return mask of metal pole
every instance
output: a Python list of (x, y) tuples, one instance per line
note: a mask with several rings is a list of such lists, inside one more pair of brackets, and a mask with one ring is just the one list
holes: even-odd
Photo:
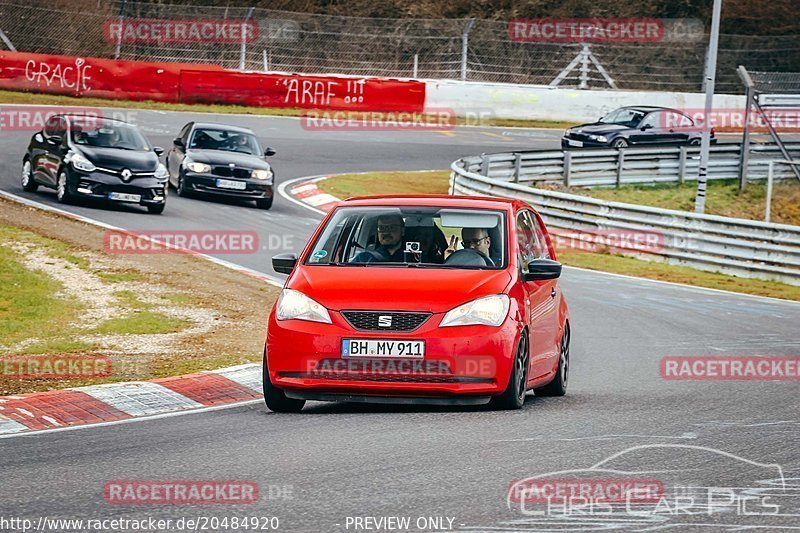
[(412, 77), (416, 79), (417, 77), (418, 79), (418, 54), (414, 54), (413, 67), (413, 73)]
[(119, 17), (118, 21), (119, 29), (119, 34), (115, 48), (115, 60), (119, 60), (121, 53), (122, 37), (125, 12), (126, 4), (126, 0), (122, 0), (120, 7)]
[(269, 71), (269, 67), (267, 53), (267, 52), (265, 48), (262, 52), (263, 69), (266, 73), (267, 72)]
[(775, 161), (770, 161), (768, 167), (767, 188), (766, 199), (765, 218), (765, 222), (769, 223), (771, 215), (771, 205), (773, 185), (774, 173), (774, 165)]
[(589, 73), (589, 69), (590, 55), (589, 48), (588, 44), (583, 44), (581, 52), (581, 57), (580, 80), (579, 89), (588, 89)]
[(462, 34), (462, 50), (461, 73), (461, 81), (465, 81), (467, 76), (467, 66), (468, 44), (468, 36), (471, 29), (474, 24), (475, 20), (474, 18), (469, 18), (465, 26), (464, 30)]
[(739, 190), (744, 191), (746, 186), (747, 176), (749, 169), (750, 137), (750, 120), (753, 96), (753, 87), (748, 87), (746, 91), (746, 105), (744, 121), (744, 128), (741, 148), (740, 159)]
[(9, 39), (4, 32), (0, 29), (0, 38), (5, 44), (11, 52), (17, 52), (17, 50)]
[(246, 40), (247, 42), (247, 22), (250, 18), (255, 7), (250, 7), (248, 11), (246, 16), (243, 21), (241, 31), (242, 35), (240, 53), (240, 57), (239, 70), (245, 70)]
[(714, 0), (711, 31), (706, 72), (705, 122), (702, 133), (701, 142), (701, 148), (695, 206), (695, 213), (704, 213), (707, 185), (707, 176), (710, 146), (710, 125), (714, 91), (720, 23), (722, 0)]

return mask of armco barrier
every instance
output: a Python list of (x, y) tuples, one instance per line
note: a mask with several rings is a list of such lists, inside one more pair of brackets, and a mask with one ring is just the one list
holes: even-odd
[[(534, 188), (505, 179), (484, 176), (469, 169), (471, 157), (453, 162), (451, 166), (451, 192), (455, 194), (496, 196), (506, 198), (519, 198), (534, 205), (555, 234), (563, 230), (601, 236), (611, 230), (644, 231), (663, 234), (661, 247), (636, 250), (645, 257), (738, 276), (775, 280), (800, 286), (800, 226), (776, 224), (598, 200), (593, 198)], [(508, 154), (484, 155), (483, 160), (507, 159)]]
[[(635, 148), (617, 150), (533, 151), (464, 157), (463, 161), (467, 171), (490, 177), (522, 183), (543, 182), (558, 182), (568, 186), (597, 186), (691, 181), (697, 179), (699, 163), (699, 146), (683, 147)], [(712, 147), (708, 170), (708, 179), (738, 179), (741, 144), (725, 144)], [(770, 160), (783, 159), (782, 152), (774, 145), (751, 145), (748, 169), (748, 180), (766, 179)], [(778, 165), (775, 169), (775, 179), (796, 178), (789, 167)], [(800, 144), (788, 144), (787, 149), (794, 158), (800, 158)]]
[(118, 99), (191, 103), (196, 102), (278, 107), (365, 111), (391, 111), (422, 112), (425, 101), (425, 84), (419, 81), (372, 78), (253, 73), (226, 70), (214, 65), (170, 63), (156, 63), (8, 52), (2, 51), (0, 55), (0, 89)]

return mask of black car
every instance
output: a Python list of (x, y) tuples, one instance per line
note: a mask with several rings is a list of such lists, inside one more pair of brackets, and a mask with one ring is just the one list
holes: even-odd
[[(701, 141), (701, 130), (688, 115), (675, 109), (650, 106), (630, 106), (616, 109), (593, 123), (580, 125), (566, 130), (561, 140), (561, 148), (624, 148), (630, 146), (675, 145), (699, 145)], [(711, 132), (711, 142), (716, 143), (713, 128)]]
[(23, 189), (30, 192), (36, 191), (40, 185), (55, 189), (58, 201), (64, 204), (79, 198), (104, 200), (142, 205), (151, 213), (163, 213), (166, 203), (167, 170), (158, 160), (164, 149), (151, 146), (136, 126), (114, 119), (92, 116), (62, 114), (50, 116), (41, 131), (33, 135), (24, 158), (21, 179)]
[(170, 184), (176, 188), (179, 196), (188, 196), (194, 193), (203, 193), (221, 196), (254, 199), (258, 208), (268, 209), (272, 206), (274, 193), (274, 176), (272, 168), (264, 158), (276, 154), (271, 148), (262, 149), (253, 132), (245, 128), (219, 124), (190, 122), (184, 126), (167, 155), (166, 160)]

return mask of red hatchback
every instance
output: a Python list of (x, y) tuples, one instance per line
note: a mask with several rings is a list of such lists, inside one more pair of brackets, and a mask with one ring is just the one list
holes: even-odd
[(405, 197), (362, 197), (343, 201), (325, 217), (299, 259), (292, 253), (273, 257), (273, 268), (290, 275), (270, 317), (264, 359), (263, 385), (266, 405), (275, 412), (300, 412), (306, 400), (475, 405), (491, 402), (498, 408), (517, 409), (523, 406), (526, 392), (532, 388), (537, 395), (562, 396), (567, 390), (570, 331), (568, 310), (557, 280), (562, 270), (541, 217), (525, 202), (499, 199), (444, 196), (413, 196)]

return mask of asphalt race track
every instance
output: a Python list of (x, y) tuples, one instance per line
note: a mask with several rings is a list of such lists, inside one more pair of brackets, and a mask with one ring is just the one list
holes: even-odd
[[(663, 530), (724, 531), (735, 524), (770, 531), (800, 527), (800, 388), (797, 381), (665, 381), (658, 367), (663, 356), (748, 355), (800, 355), (800, 304), (703, 290), (565, 268), (563, 287), (571, 309), (573, 336), (569, 392), (565, 398), (537, 398), (530, 394), (521, 412), (494, 412), (483, 409), (431, 408), (309, 403), (301, 416), (269, 413), (262, 402), (114, 425), (0, 438), (0, 515), (34, 518), (173, 518), (205, 516), (278, 516), (281, 531), (389, 531), (354, 527), (352, 517), (411, 517), (411, 531), (438, 530), (427, 522), (417, 530), (417, 518), (445, 517), (442, 530), (472, 531)], [(556, 147), (560, 131), (460, 127), (452, 132), (311, 132), (302, 130), (297, 119), (236, 116), (213, 118), (253, 128), (260, 139), (278, 152), (272, 159), (278, 183), (298, 177), (351, 171), (443, 169), (460, 156), (484, 152)], [(781, 492), (767, 503), (780, 506), (778, 514), (762, 500), (754, 501), (745, 514), (734, 500), (711, 513), (679, 514), (666, 510), (637, 519), (558, 513), (531, 515), (506, 504), (507, 491), (512, 481), (550, 472), (587, 469), (623, 451), (612, 466), (644, 478), (665, 475), (694, 486), (749, 488), (761, 498), (781, 480)], [(148, 215), (143, 209), (66, 206), (70, 211), (128, 229), (257, 230), (264, 244), (270, 235), (288, 236), (289, 249), (264, 247), (258, 254), (222, 258), (274, 276), (269, 260), (276, 252), (299, 251), (321, 217), (279, 196), (270, 212), (245, 205), (180, 198), (171, 193), (164, 215)], [(259, 504), (238, 506), (108, 505), (102, 497), (105, 482), (123, 479), (184, 479), (253, 480), (266, 495), (271, 487), (291, 488), (291, 497), (262, 498)], [(19, 184), (20, 161), (31, 133), (19, 132), (0, 135), (0, 189), (47, 204), (56, 205), (53, 192), (23, 193)], [(182, 125), (200, 114), (135, 111), (133, 117), (154, 144), (167, 148)], [(779, 465), (779, 476), (764, 465)]]

